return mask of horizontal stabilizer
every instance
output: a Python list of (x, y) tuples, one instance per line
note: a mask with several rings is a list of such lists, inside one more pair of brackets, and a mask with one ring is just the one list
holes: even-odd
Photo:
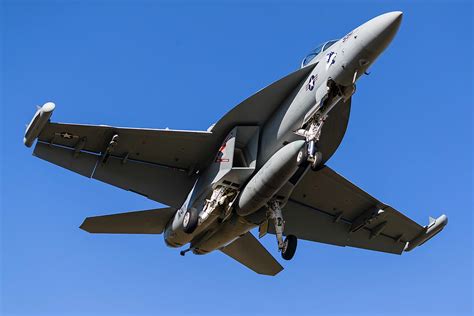
[(246, 234), (220, 250), (227, 255), (231, 257), (252, 270), (260, 274), (274, 276), (284, 269), (279, 263), (261, 244), (249, 231)]
[(115, 214), (91, 217), (86, 218), (80, 227), (82, 229), (90, 233), (132, 234), (161, 234), (168, 223), (176, 212), (176, 210), (172, 208), (163, 208), (159, 209), (156, 209)]

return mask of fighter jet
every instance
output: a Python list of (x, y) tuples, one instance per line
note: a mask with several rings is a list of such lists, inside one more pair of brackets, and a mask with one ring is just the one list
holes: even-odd
[(77, 173), (141, 195), (168, 206), (163, 208), (89, 217), (79, 227), (91, 233), (134, 234), (163, 234), (166, 245), (176, 248), (188, 245), (181, 253), (205, 254), (218, 250), (260, 274), (275, 275), (283, 269), (279, 262), (265, 249), (250, 230), (258, 227), (258, 238), (270, 233), (276, 236), (277, 248), (284, 260), (293, 259), (299, 239), (397, 254), (411, 250), (424, 243), (442, 230), (447, 223), (447, 217), (430, 218), (428, 225), (422, 226), (365, 192), (330, 168), (327, 163), (342, 141), (348, 123), (352, 97), (356, 90), (355, 84), (387, 47), (397, 32), (402, 19), (402, 12), (390, 12), (373, 18), (337, 40), (328, 41), (316, 47), (303, 60), (300, 68), (268, 86), (240, 103), (206, 131), (194, 131), (113, 127), (104, 125), (85, 125), (53, 123), (49, 120), (56, 106), (50, 101), (38, 109), (25, 133), (24, 142), (29, 148), (38, 139), (32, 155)]

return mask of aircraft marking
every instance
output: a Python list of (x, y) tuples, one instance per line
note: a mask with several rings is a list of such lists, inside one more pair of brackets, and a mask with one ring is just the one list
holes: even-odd
[(353, 33), (353, 31), (351, 31), (351, 32), (347, 34), (347, 35), (343, 37), (342, 41), (343, 43), (347, 41)]
[(331, 53), (326, 54), (327, 58), (327, 64), (326, 69), (328, 69), (331, 65), (335, 63), (335, 59), (337, 55), (338, 54), (333, 51), (329, 52)]
[(306, 86), (306, 91), (310, 90), (311, 91), (313, 90), (315, 85), (315, 81), (316, 81), (318, 77), (317, 73), (316, 75), (312, 75), (309, 80), (308, 84)]
[(66, 139), (72, 139), (74, 135), (71, 134), (66, 132), (62, 132), (61, 134), (60, 132), (60, 136)]
[(227, 143), (233, 135), (229, 135), (224, 141), (223, 143), (218, 150), (218, 152), (215, 161), (216, 163), (223, 162), (229, 162), (229, 160), (230, 159), (222, 157), (224, 156), (224, 152), (227, 145)]

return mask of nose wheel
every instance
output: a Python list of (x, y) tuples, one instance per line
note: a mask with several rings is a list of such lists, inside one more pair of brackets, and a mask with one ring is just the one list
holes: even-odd
[(312, 170), (314, 171), (318, 170), (322, 163), (322, 153), (318, 151), (317, 152), (316, 151), (311, 159), (311, 163), (310, 165)]
[(297, 166), (300, 167), (302, 166), (305, 167), (307, 166), (309, 162), (308, 159), (309, 158), (307, 142), (305, 144), (299, 151), (297, 155)]
[(312, 170), (318, 170), (321, 165), (322, 161), (322, 152), (318, 151), (314, 140), (311, 140), (306, 142), (304, 146), (299, 150), (297, 157), (297, 165), (300, 167), (305, 167), (310, 165)]

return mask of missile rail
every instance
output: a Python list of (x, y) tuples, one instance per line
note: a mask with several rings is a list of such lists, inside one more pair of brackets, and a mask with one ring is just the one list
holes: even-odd
[(436, 219), (430, 217), (430, 221), (428, 225), (424, 227), (423, 231), (421, 233), (406, 244), (404, 251), (410, 251), (419, 246), (420, 246), (436, 235), (444, 229), (448, 222), (447, 216), (443, 214)]
[(33, 118), (27, 127), (25, 133), (23, 141), (27, 147), (31, 147), (40, 134), (43, 129), (49, 121), (52, 114), (55, 108), (55, 104), (51, 102), (47, 102), (42, 106), (38, 108)]

